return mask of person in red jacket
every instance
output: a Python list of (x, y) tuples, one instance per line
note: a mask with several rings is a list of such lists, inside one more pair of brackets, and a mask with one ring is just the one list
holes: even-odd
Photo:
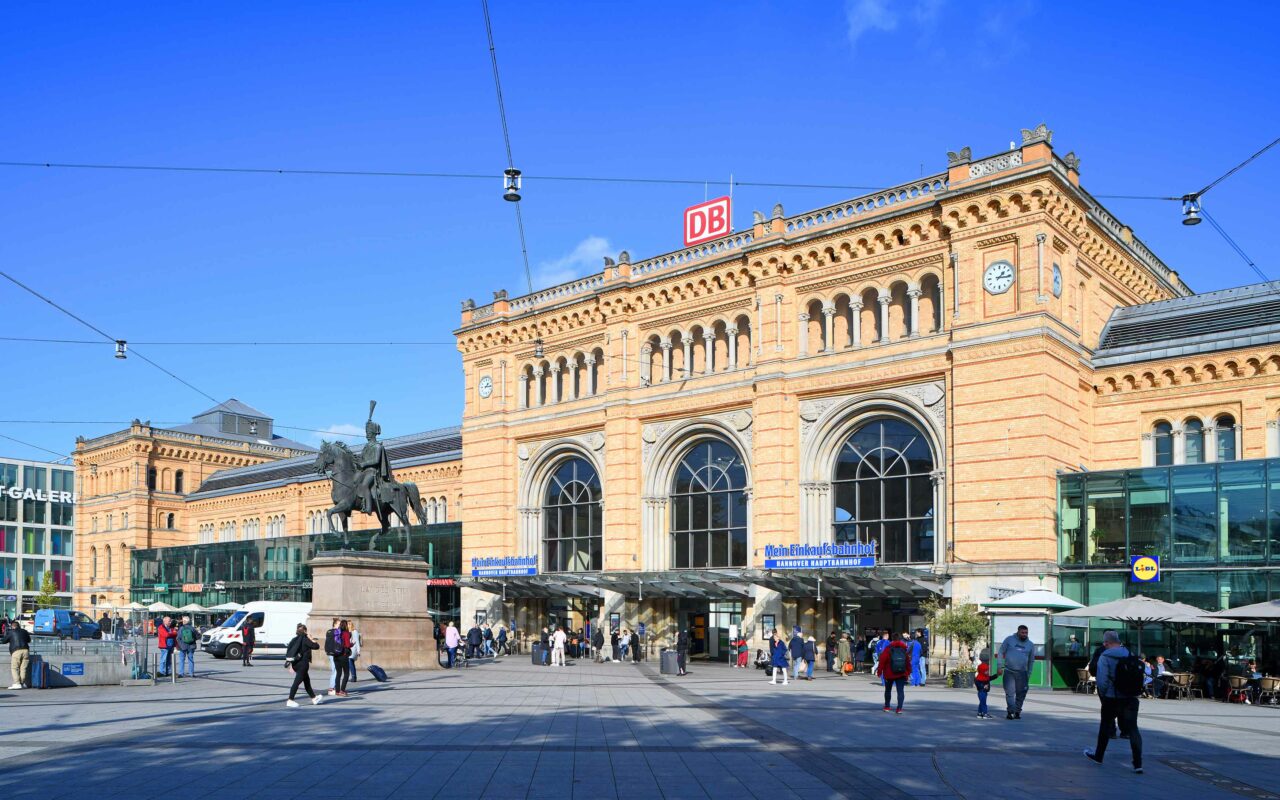
[(911, 661), (910, 652), (905, 642), (900, 637), (882, 650), (879, 660), (878, 671), (884, 682), (885, 691), (883, 712), (891, 711), (891, 694), (895, 686), (897, 690), (897, 701), (896, 714), (902, 714), (903, 710), (905, 683), (911, 672)]
[(171, 671), (174, 651), (177, 644), (177, 631), (170, 616), (164, 616), (156, 629), (157, 635), (157, 646), (160, 656), (160, 660), (157, 672), (159, 676), (164, 677)]

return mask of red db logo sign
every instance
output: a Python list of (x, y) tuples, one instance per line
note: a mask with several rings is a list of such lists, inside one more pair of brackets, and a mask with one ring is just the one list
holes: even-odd
[(687, 208), (684, 213), (684, 245), (689, 246), (723, 236), (730, 232), (730, 198), (726, 196), (718, 198)]

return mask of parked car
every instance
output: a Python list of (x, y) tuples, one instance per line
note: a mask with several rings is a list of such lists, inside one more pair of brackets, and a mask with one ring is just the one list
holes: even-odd
[(93, 619), (81, 612), (65, 609), (42, 609), (35, 612), (33, 635), (56, 636), (62, 639), (72, 638), (97, 639), (102, 637), (101, 628)]
[(255, 628), (254, 653), (284, 653), (289, 643), (295, 635), (297, 624), (305, 624), (310, 613), (311, 603), (297, 602), (256, 601), (249, 603), (234, 613), (221, 625), (202, 635), (201, 640), (201, 649), (217, 658), (240, 659), (243, 654), (243, 629), (250, 624)]
[(17, 624), (24, 629), (30, 634), (34, 634), (34, 612), (22, 612), (16, 619)]

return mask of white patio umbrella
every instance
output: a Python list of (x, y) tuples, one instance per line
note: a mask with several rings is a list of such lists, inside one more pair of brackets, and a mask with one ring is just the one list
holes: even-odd
[(1040, 609), (1058, 612), (1062, 616), (1069, 616), (1073, 615), (1071, 610), (1082, 608), (1081, 604), (1045, 587), (1036, 587), (998, 600), (982, 604), (987, 609)]
[(1211, 623), (1219, 621), (1207, 617), (1207, 612), (1184, 603), (1171, 603), (1142, 595), (1130, 597), (1064, 612), (1059, 616), (1117, 620), (1137, 628), (1139, 632), (1138, 651), (1142, 650), (1142, 630), (1150, 624), (1178, 624)]
[(1276, 599), (1229, 609), (1206, 615), (1216, 621), (1236, 621), (1257, 622), (1280, 621), (1280, 599)]
[(179, 610), (175, 607), (162, 601), (158, 601), (146, 607), (146, 610), (153, 612), (175, 612)]
[(208, 613), (209, 610), (197, 603), (193, 602), (175, 610), (182, 612), (195, 613)]
[(138, 611), (145, 610), (148, 608), (142, 604), (135, 601), (130, 603), (122, 608), (133, 611)]
[(240, 604), (230, 601), (208, 608), (209, 611), (233, 611), (240, 610), (243, 606)]

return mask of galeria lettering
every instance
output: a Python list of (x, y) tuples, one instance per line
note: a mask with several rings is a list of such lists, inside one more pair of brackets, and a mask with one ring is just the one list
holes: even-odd
[(0, 486), (0, 494), (5, 495), (14, 500), (29, 500), (74, 503), (76, 499), (74, 493), (63, 491), (48, 491), (30, 488), (24, 489), (14, 486)]

